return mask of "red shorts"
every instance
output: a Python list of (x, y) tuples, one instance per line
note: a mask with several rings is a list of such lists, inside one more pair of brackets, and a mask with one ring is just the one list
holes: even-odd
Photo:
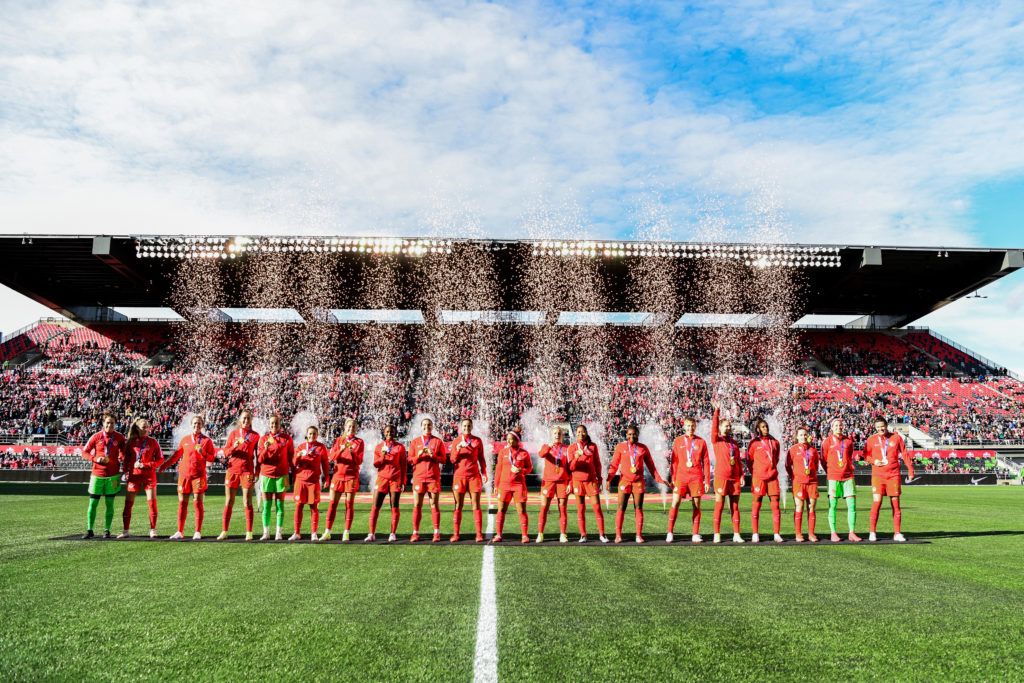
[(733, 495), (737, 496), (741, 494), (742, 482), (739, 480), (720, 480), (716, 479), (714, 482), (714, 490), (716, 494), (725, 495)]
[(441, 488), (440, 481), (431, 479), (432, 480), (414, 481), (413, 490), (418, 494), (430, 493), (431, 494), (439, 494)]
[(793, 483), (793, 495), (796, 500), (807, 500), (816, 499), (819, 497), (819, 493), (817, 483), (807, 483), (801, 484)]
[(599, 495), (599, 489), (598, 482), (594, 481), (572, 481), (572, 492), (578, 496), (595, 496)]
[(527, 503), (527, 489), (523, 487), (517, 487), (504, 491), (499, 491), (499, 496), (502, 503), (506, 503), (512, 501), (514, 497), (516, 503)]
[(336, 475), (331, 480), (330, 488), (335, 491), (340, 491), (346, 493), (353, 493), (358, 492), (360, 484), (358, 478), (351, 478), (343, 479)]
[(675, 489), (682, 499), (698, 499), (703, 496), (704, 488), (702, 479), (690, 479), (688, 480), (678, 480), (674, 482)]
[(403, 487), (401, 481), (396, 479), (384, 479), (378, 478), (375, 485), (375, 490), (378, 492), (387, 492), (391, 493), (396, 492), (401, 492)]
[(321, 488), (319, 482), (303, 482), (297, 481), (295, 485), (294, 494), (294, 499), (296, 503), (307, 504), (319, 504), (321, 497)]
[(207, 488), (207, 477), (198, 477), (196, 478), (180, 478), (178, 484), (178, 492), (188, 494), (203, 494)]
[(636, 481), (624, 483), (620, 480), (617, 490), (619, 494), (627, 493), (631, 493), (635, 496), (642, 495), (645, 491), (645, 486), (643, 481)]
[(134, 473), (130, 474), (127, 483), (127, 490), (130, 492), (136, 492), (151, 489), (155, 489), (157, 485), (157, 481), (155, 472), (150, 471), (148, 472)]
[(482, 478), (478, 476), (473, 477), (457, 477), (453, 478), (452, 490), (455, 493), (465, 492), (478, 493), (482, 491), (483, 485)]
[(771, 496), (780, 496), (780, 488), (778, 479), (776, 478), (765, 481), (754, 478), (752, 481), (752, 494), (758, 497), (766, 495)]
[(235, 489), (240, 488), (254, 488), (256, 476), (252, 473), (246, 472), (236, 472), (228, 471), (225, 478), (225, 485), (229, 488)]
[(570, 487), (568, 482), (542, 482), (541, 492), (544, 497), (549, 498), (566, 499), (569, 493)]
[(872, 493), (876, 495), (893, 497), (897, 497), (901, 495), (901, 483), (899, 477), (889, 478), (872, 477)]

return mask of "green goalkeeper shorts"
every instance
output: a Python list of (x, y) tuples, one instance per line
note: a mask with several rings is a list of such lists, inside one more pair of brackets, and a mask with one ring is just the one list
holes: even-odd
[(842, 498), (855, 496), (855, 483), (852, 478), (845, 481), (828, 480), (828, 496), (832, 498)]
[(287, 476), (277, 477), (278, 478), (263, 476), (261, 479), (261, 490), (265, 493), (286, 493), (288, 486), (288, 480)]
[(101, 477), (93, 475), (90, 479), (88, 490), (89, 495), (99, 495), (104, 496), (117, 494), (120, 489), (120, 475), (116, 475), (108, 477)]

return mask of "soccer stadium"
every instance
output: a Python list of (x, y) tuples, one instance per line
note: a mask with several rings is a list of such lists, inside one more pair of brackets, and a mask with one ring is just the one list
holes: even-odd
[[(572, 665), (596, 678), (1015, 678), (1021, 548), (1024, 385), (1015, 373), (914, 321), (1024, 267), (1022, 250), (817, 245), (342, 237), (32, 236), (0, 238), (9, 265), (0, 281), (55, 313), (4, 338), (0, 460), (6, 586), (17, 586), (19, 608), (8, 612), (3, 647), (15, 678), (226, 677), (239, 670), (274, 678), (323, 678), (348, 669), (365, 678), (465, 680), (473, 678), (551, 679)], [(261, 654), (243, 665), (229, 660), (244, 648)], [(847, 316), (843, 326), (807, 323), (824, 316)], [(55, 659), (53, 648), (64, 641), (81, 643)], [(276, 466), (274, 438), (291, 450)]]

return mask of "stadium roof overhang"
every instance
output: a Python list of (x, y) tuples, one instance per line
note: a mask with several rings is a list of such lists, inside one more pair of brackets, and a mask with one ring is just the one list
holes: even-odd
[[(1024, 266), (1024, 251), (1017, 249), (972, 249), (831, 245), (786, 245), (406, 238), (331, 237), (107, 236), (22, 235), (0, 237), (7, 263), (0, 273), (1, 283), (71, 318), (83, 322), (124, 319), (112, 309), (165, 307), (182, 258), (203, 258), (219, 264), (225, 275), (222, 299), (213, 304), (220, 309), (248, 309), (242, 285), (245, 261), (268, 254), (320, 253), (335, 273), (336, 302), (325, 319), (334, 322), (414, 323), (426, 318), (449, 322), (520, 322), (533, 325), (546, 320), (566, 324), (711, 324), (718, 316), (749, 317), (753, 325), (769, 304), (765, 292), (751, 291), (730, 303), (730, 311), (715, 307), (720, 297), (709, 296), (708, 263), (727, 260), (737, 277), (753, 280), (757, 270), (776, 269), (792, 273), (802, 285), (796, 315), (844, 315), (858, 318), (850, 327), (899, 328)], [(498, 303), (494, 310), (422, 311), (420, 262), (456, 258), (469, 248), (491, 252)], [(607, 296), (592, 310), (532, 312), (517, 284), (531, 258), (558, 264), (573, 259), (592, 259)], [(669, 310), (639, 311), (625, 284), (641, 259), (656, 259), (677, 289)], [(375, 317), (361, 287), (361, 271), (371, 258), (388, 258), (397, 270), (399, 286), (388, 312)], [(301, 320), (318, 315), (305, 304), (302, 292), (297, 291), (274, 303), (280, 310), (293, 309)], [(608, 315), (597, 323), (597, 313)]]

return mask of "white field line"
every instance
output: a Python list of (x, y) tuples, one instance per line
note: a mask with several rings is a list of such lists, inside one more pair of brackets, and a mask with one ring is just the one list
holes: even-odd
[[(478, 683), (493, 683), (498, 680), (497, 669), (497, 616), (495, 587), (494, 546), (488, 545), (484, 548), (482, 566), (479, 615), (478, 619), (476, 649), (474, 664), (474, 681)], [(487, 514), (487, 532), (485, 537), (489, 540), (493, 536), (495, 520), (495, 515)]]

